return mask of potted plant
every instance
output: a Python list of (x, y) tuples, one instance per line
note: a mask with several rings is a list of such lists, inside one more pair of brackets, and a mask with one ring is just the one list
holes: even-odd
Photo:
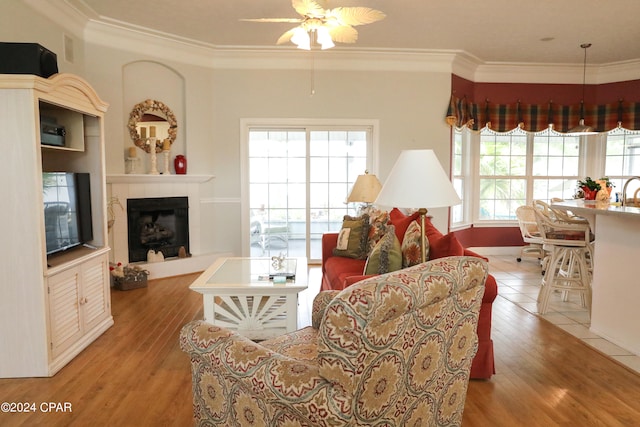
[(584, 195), (584, 200), (595, 200), (597, 192), (601, 189), (601, 185), (589, 177), (587, 177), (583, 180), (578, 180), (577, 183), (578, 189), (582, 191)]
[(606, 189), (610, 197), (613, 187), (616, 185), (610, 181), (609, 177), (606, 176), (601, 178), (597, 182), (600, 184), (601, 188)]

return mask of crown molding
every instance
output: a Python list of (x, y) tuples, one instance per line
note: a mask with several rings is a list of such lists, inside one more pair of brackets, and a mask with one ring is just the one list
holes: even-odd
[(452, 66), (451, 73), (471, 81), (475, 81), (476, 71), (482, 63), (480, 59), (463, 51), (457, 51)]
[(99, 20), (89, 19), (85, 28), (84, 41), (90, 44), (101, 46), (140, 55), (141, 59), (152, 58), (164, 62), (174, 62), (211, 68), (213, 67), (213, 60), (214, 48), (202, 43), (169, 35), (163, 33), (129, 25), (113, 20)]
[[(461, 76), (475, 82), (492, 83), (535, 83), (558, 84), (583, 84), (583, 65), (577, 64), (547, 64), (525, 63), (480, 63), (477, 67), (472, 78)], [(599, 65), (586, 65), (585, 84), (601, 84), (640, 79), (640, 59), (629, 61)]]
[[(574, 64), (547, 64), (525, 63), (486, 63), (479, 64), (475, 72), (473, 81), (487, 83), (531, 83), (562, 84), (583, 84), (583, 65), (578, 66)], [(586, 73), (589, 79), (586, 83), (591, 84), (591, 79), (593, 76), (593, 67), (589, 67), (591, 70)]]
[(91, 12), (88, 7), (77, 7), (73, 6), (66, 0), (64, 0), (60, 3), (55, 3), (51, 0), (22, 0), (25, 4), (33, 9), (37, 13), (50, 20), (64, 29), (76, 37), (83, 39), (84, 29), (89, 18)]
[(598, 69), (596, 75), (596, 82), (594, 83), (600, 84), (636, 80), (640, 80), (640, 59), (624, 61), (601, 65)]
[[(338, 47), (325, 51), (301, 51), (292, 47), (235, 46), (216, 46), (160, 32), (99, 16), (81, 0), (22, 0), (39, 13), (87, 43), (136, 54), (146, 58), (175, 62), (216, 69), (308, 69), (312, 64), (317, 69), (369, 71), (439, 72), (455, 74), (474, 82), (517, 83), (582, 84), (582, 66), (577, 64), (557, 64), (484, 62), (469, 53), (459, 50), (422, 50), (370, 49)], [(640, 59), (628, 61), (587, 66), (587, 84), (599, 84), (640, 79)]]
[(226, 46), (219, 47), (134, 26), (119, 21), (104, 19), (99, 20), (89, 19), (85, 27), (84, 38), (85, 42), (130, 52), (147, 57), (154, 57), (192, 65), (220, 69), (308, 69), (312, 64), (317, 69), (345, 70), (360, 71), (451, 72), (451, 64), (456, 56), (456, 51), (439, 51), (380, 49), (362, 49), (339, 47), (324, 51), (306, 51), (291, 47)]
[(324, 51), (302, 51), (298, 49), (286, 47), (285, 48), (243, 47), (231, 47), (217, 48), (212, 52), (214, 68), (223, 69), (308, 69), (311, 65), (318, 69), (360, 71), (393, 71), (416, 72), (442, 72), (449, 73), (451, 69), (451, 64), (455, 57), (455, 53), (442, 51), (402, 50), (370, 49), (336, 48)]

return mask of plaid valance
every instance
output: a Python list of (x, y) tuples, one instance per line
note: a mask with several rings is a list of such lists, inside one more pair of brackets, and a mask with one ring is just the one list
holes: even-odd
[[(581, 116), (581, 104), (565, 105), (557, 105), (552, 102), (545, 104), (525, 104), (518, 102), (511, 104), (492, 104), (487, 100), (481, 104), (468, 101), (466, 97), (458, 98), (452, 96), (447, 110), (446, 121), (451, 126), (461, 127), (466, 126), (474, 130), (479, 130), (486, 126), (491, 129), (498, 132), (506, 132), (518, 127), (530, 132), (538, 132), (546, 129), (551, 125), (557, 132), (565, 132), (577, 125)], [(584, 105), (584, 122), (599, 132), (605, 132), (620, 127), (630, 130), (640, 130), (640, 102), (625, 102), (621, 100), (616, 103), (597, 105)]]

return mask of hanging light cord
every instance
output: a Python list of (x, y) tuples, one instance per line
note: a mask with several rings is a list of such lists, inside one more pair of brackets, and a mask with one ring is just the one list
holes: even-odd
[(581, 104), (581, 117), (583, 120), (584, 116), (584, 101), (585, 97), (586, 77), (586, 66), (587, 54), (587, 50), (591, 45), (591, 43), (586, 43), (579, 46), (584, 49), (583, 73), (582, 99)]
[[(310, 97), (313, 97), (315, 94), (315, 58), (313, 49), (309, 50), (311, 61), (310, 86)], [(310, 31), (311, 41), (311, 45), (315, 44), (316, 42), (316, 31), (314, 30), (315, 31)]]
[(311, 63), (310, 84), (310, 96), (313, 96), (315, 93), (315, 60), (313, 51), (311, 51)]

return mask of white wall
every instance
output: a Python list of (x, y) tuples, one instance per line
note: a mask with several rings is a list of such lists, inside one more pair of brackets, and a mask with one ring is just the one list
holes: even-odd
[[(213, 74), (214, 109), (212, 118), (215, 152), (212, 159), (216, 176), (215, 198), (238, 198), (240, 194), (240, 133), (239, 119), (244, 118), (301, 118), (378, 119), (380, 124), (379, 170), (374, 172), (383, 180), (390, 170), (402, 149), (419, 148), (431, 148), (435, 150), (444, 166), (449, 168), (449, 129), (443, 119), (450, 92), (450, 75), (445, 73), (343, 71), (315, 70), (315, 94), (310, 97), (310, 69), (297, 70), (215, 70)], [(238, 226), (215, 230), (214, 234), (224, 238), (216, 242), (216, 251), (233, 242), (232, 250), (238, 251), (240, 247)], [(215, 206), (214, 218), (216, 223), (239, 219), (240, 212), (237, 204), (222, 203)], [(444, 230), (447, 224), (445, 210), (440, 214), (435, 210), (437, 226)]]
[[(184, 117), (178, 117), (179, 137), (184, 138), (183, 144), (188, 163), (188, 173), (213, 174), (217, 178), (202, 187), (202, 245), (204, 251), (241, 253), (241, 233), (240, 118), (297, 118), (376, 119), (380, 122), (379, 170), (374, 171), (383, 181), (402, 149), (433, 148), (447, 171), (449, 167), (449, 128), (443, 120), (450, 93), (451, 75), (449, 71), (420, 71), (411, 66), (411, 71), (373, 71), (324, 66), (319, 52), (314, 78), (315, 94), (311, 96), (311, 63), (305, 60), (302, 67), (282, 69), (252, 67), (250, 59), (240, 68), (206, 66), (176, 61), (170, 51), (163, 52), (164, 41), (159, 40), (151, 55), (137, 53), (126, 47), (114, 48), (95, 43), (86, 43), (82, 54), (76, 54), (76, 64), (72, 66), (59, 60), (60, 71), (77, 73), (89, 81), (101, 97), (111, 105), (105, 119), (107, 173), (124, 173), (125, 148), (131, 146), (126, 125), (133, 102), (123, 76), (125, 67), (137, 61), (154, 61), (165, 65), (185, 80), (183, 106), (168, 106), (184, 112)], [(63, 30), (20, 3), (11, 1), (0, 4), (0, 39), (8, 41), (35, 41), (61, 53)], [(145, 96), (162, 100), (164, 79), (160, 75), (149, 76), (154, 85), (143, 82)], [(435, 224), (443, 231), (447, 226), (446, 210), (432, 210)]]

